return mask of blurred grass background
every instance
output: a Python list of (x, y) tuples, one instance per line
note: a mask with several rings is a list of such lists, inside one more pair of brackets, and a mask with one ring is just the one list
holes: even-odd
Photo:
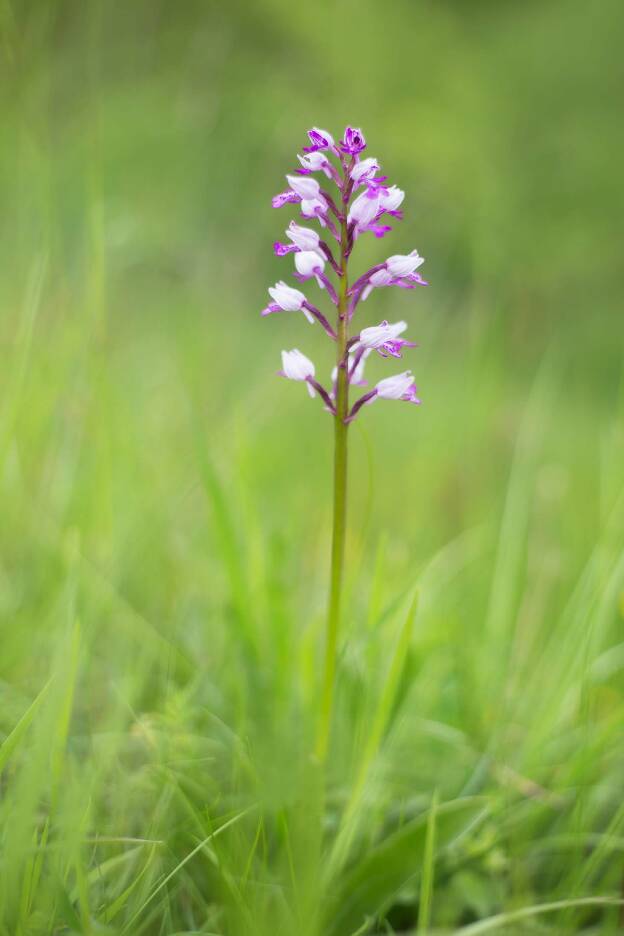
[[(517, 918), (538, 904), (619, 895), (624, 874), (622, 829), (624, 612), (624, 416), (620, 166), (623, 8), (619, 0), (322, 2), (294, 5), (278, 0), (215, 2), (2, 0), (0, 5), (2, 134), (0, 144), (0, 607), (1, 933), (322, 933), (447, 931), (507, 912), (489, 932), (617, 932), (618, 910), (592, 904)], [(360, 125), (389, 178), (406, 191), (405, 218), (385, 240), (358, 244), (358, 265), (418, 247), (431, 288), (413, 293), (381, 289), (361, 308), (367, 324), (405, 317), (419, 346), (410, 361), (425, 404), (421, 409), (378, 403), (352, 431), (348, 613), (321, 844), (318, 776), (306, 758), (317, 693), (328, 563), (331, 423), (299, 386), (276, 379), (280, 349), (298, 347), (329, 373), (328, 342), (297, 315), (260, 320), (268, 286), (291, 271), (270, 249), (293, 213), (269, 207), (314, 123), (339, 134), (346, 123)], [(420, 822), (436, 789), (444, 809), (469, 808), (467, 828), (438, 827), (437, 848), (417, 836), (378, 852), (388, 833)], [(386, 681), (408, 594), (417, 583), (422, 599), (397, 687)], [(369, 743), (384, 700), (391, 703), (373, 751)], [(339, 841), (329, 879), (323, 878), (328, 847)], [(399, 870), (384, 889), (382, 870), (394, 863)], [(425, 882), (434, 876), (430, 915)]]

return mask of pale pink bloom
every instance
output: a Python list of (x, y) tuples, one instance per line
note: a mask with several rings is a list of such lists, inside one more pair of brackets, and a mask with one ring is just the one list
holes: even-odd
[(313, 363), (303, 354), (297, 348), (290, 351), (283, 350), (281, 353), (282, 361), (282, 375), (289, 379), (296, 381), (306, 382), (310, 397), (315, 397), (315, 391), (309, 379), (315, 377), (315, 368)]

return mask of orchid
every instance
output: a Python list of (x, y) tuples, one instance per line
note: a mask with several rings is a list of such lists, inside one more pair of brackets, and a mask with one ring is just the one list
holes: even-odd
[[(417, 271), (425, 261), (417, 251), (389, 256), (350, 283), (349, 265), (357, 239), (369, 232), (379, 239), (391, 232), (384, 215), (401, 221), (405, 193), (380, 174), (378, 159), (361, 156), (367, 145), (361, 129), (348, 126), (338, 144), (329, 132), (315, 126), (308, 131), (310, 145), (303, 146), (303, 155), (298, 156), (300, 168), (286, 176), (288, 188), (274, 197), (271, 204), (277, 208), (290, 204), (299, 205), (304, 218), (319, 222), (324, 234), (291, 221), (285, 233), (289, 243), (275, 242), (274, 251), (279, 258), (293, 254), (295, 278), (302, 283), (314, 279), (336, 309), (335, 326), (302, 292), (281, 280), (268, 290), (272, 301), (262, 311), (263, 316), (277, 311), (302, 312), (311, 323), (319, 322), (335, 345), (336, 361), (329, 390), (318, 381), (314, 364), (300, 350), (282, 351), (282, 377), (305, 383), (311, 397), (319, 396), (334, 421), (335, 444), (334, 463), (334, 505), (330, 592), (328, 609), (326, 651), (317, 752), (320, 761), (326, 756), (332, 713), (338, 636), (341, 613), (346, 517), (348, 427), (364, 407), (378, 399), (421, 404), (410, 370), (382, 379), (350, 405), (349, 388), (366, 385), (363, 368), (372, 352), (383, 358), (401, 358), (403, 350), (417, 345), (402, 336), (408, 323), (386, 321), (351, 332), (350, 327), (359, 306), (375, 288), (397, 286), (405, 290), (428, 285)], [(332, 194), (312, 174), (321, 172), (335, 189)], [(328, 265), (335, 276), (334, 283), (327, 274)]]
[(407, 323), (402, 321), (392, 324), (384, 321), (378, 326), (374, 326), (363, 329), (352, 349), (355, 353), (360, 350), (370, 351), (375, 350), (383, 357), (391, 356), (396, 357), (401, 357), (401, 347), (416, 347), (416, 344), (398, 337), (407, 327)]

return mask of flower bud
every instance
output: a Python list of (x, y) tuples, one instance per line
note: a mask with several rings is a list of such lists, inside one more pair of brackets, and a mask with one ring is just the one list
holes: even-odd
[(317, 150), (328, 149), (334, 146), (334, 140), (332, 136), (328, 131), (315, 127), (308, 131), (308, 136), (312, 144), (311, 149)]
[(343, 140), (340, 145), (341, 150), (345, 153), (355, 155), (365, 149), (366, 145), (365, 139), (360, 129), (348, 126), (345, 130)]

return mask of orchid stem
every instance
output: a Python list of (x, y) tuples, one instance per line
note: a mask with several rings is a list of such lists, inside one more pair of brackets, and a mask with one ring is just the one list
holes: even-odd
[(327, 616), (324, 672), (320, 716), (316, 747), (316, 755), (321, 763), (325, 762), (330, 737), (335, 687), (337, 653), (342, 609), (342, 596), (346, 527), (347, 487), (348, 390), (349, 386), (347, 351), (348, 333), (348, 286), (347, 269), (348, 235), (346, 218), (341, 219), (340, 256), (340, 274), (338, 297), (337, 336), (337, 373), (335, 406), (334, 483), (333, 520), (329, 598)]

